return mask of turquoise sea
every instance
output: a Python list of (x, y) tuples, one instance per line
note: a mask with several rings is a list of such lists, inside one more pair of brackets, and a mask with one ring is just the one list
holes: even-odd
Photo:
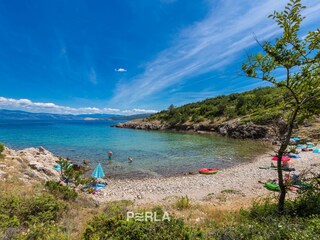
[[(110, 127), (117, 122), (111, 121), (0, 121), (0, 141), (10, 147), (16, 149), (42, 146), (57, 155), (69, 158), (76, 161), (89, 160), (93, 168), (99, 161), (103, 166), (107, 176), (116, 178), (158, 176), (169, 176), (194, 172), (203, 167), (210, 167), (225, 168), (243, 162), (252, 161), (260, 154), (266, 151), (266, 147), (258, 142), (237, 140), (216, 136), (212, 134), (200, 134), (135, 130)], [(107, 151), (113, 151), (112, 161), (108, 160)], [(128, 162), (129, 155), (133, 158), (133, 163)]]

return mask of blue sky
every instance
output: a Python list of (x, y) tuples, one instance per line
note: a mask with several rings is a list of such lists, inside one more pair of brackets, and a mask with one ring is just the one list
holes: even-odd
[[(245, 61), (247, 53), (254, 53), (259, 51), (253, 36), (256, 35), (261, 41), (272, 39), (281, 33), (272, 20), (266, 17), (275, 10), (281, 10), (287, 1), (273, 0), (258, 1), (242, 0), (124, 0), (120, 1), (114, 0), (71, 0), (67, 1), (61, 0), (22, 0), (18, 1), (2, 0), (0, 4), (0, 108), (25, 110), (35, 112), (74, 113), (106, 113), (129, 114), (149, 112), (165, 109), (171, 104), (179, 105), (233, 92), (239, 92), (265, 85), (265, 83), (241, 76), (241, 64)], [(319, 27), (320, 1), (306, 0), (302, 3), (308, 7), (303, 14), (307, 17), (302, 27), (301, 36)]]

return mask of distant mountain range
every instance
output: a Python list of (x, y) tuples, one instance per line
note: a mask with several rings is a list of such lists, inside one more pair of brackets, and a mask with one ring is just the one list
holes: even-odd
[(16, 110), (10, 110), (0, 109), (0, 121), (3, 120), (61, 120), (65, 121), (72, 120), (131, 120), (148, 117), (151, 114), (140, 114), (127, 116), (111, 114), (83, 114), (77, 115), (67, 114), (63, 114), (41, 113), (34, 113)]

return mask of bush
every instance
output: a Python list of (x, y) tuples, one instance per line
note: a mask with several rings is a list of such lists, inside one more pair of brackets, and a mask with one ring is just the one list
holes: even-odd
[(70, 200), (74, 200), (77, 198), (78, 194), (76, 191), (68, 186), (63, 185), (58, 182), (52, 181), (47, 181), (45, 184), (47, 190), (55, 196), (61, 199), (69, 201)]
[(0, 158), (4, 157), (3, 156), (2, 154), (4, 150), (4, 146), (1, 142), (0, 144)]
[(299, 196), (294, 200), (286, 200), (286, 207), (287, 210), (283, 216), (278, 215), (277, 210), (277, 204), (269, 199), (254, 203), (248, 210), (241, 210), (239, 218), (237, 222), (232, 222), (222, 226), (217, 226), (209, 232), (209, 237), (216, 239), (268, 239), (272, 240), (293, 239), (301, 239), (306, 240), (319, 238), (320, 234), (319, 203), (319, 195), (317, 195), (315, 191), (308, 190)]
[(287, 202), (289, 206), (290, 215), (294, 216), (305, 217), (309, 217), (315, 215), (320, 215), (320, 179), (318, 178), (314, 178), (308, 183), (304, 183), (307, 187), (303, 189), (300, 193), (298, 197), (293, 200), (288, 200)]
[(0, 143), (0, 153), (1, 155), (4, 150), (4, 144)]
[(116, 240), (121, 239), (147, 240), (152, 239), (156, 240), (187, 239), (199, 239), (203, 238), (203, 233), (198, 230), (193, 230), (187, 227), (182, 220), (176, 219), (172, 219), (169, 221), (161, 221), (157, 222), (145, 221), (134, 221), (134, 219), (127, 221), (122, 214), (118, 216), (110, 218), (105, 214), (102, 213), (95, 216), (88, 224), (85, 230), (83, 235), (84, 239), (112, 239)]
[(210, 233), (209, 236), (214, 239), (223, 239), (227, 240), (240, 239), (250, 239), (273, 240), (282, 240), (286, 239), (291, 240), (314, 240), (319, 239), (319, 219), (306, 220), (304, 219), (289, 219), (285, 217), (279, 217), (270, 222), (248, 221), (242, 222), (235, 225), (230, 225), (219, 228)]
[(277, 109), (267, 110), (261, 110), (259, 109), (258, 111), (254, 113), (254, 114), (250, 119), (253, 123), (262, 125), (266, 125), (272, 123), (274, 120), (279, 118), (283, 113)]
[(190, 198), (189, 200), (188, 196), (181, 196), (183, 197), (179, 198), (175, 204), (176, 208), (180, 210), (187, 209), (191, 206), (190, 202)]
[(65, 205), (61, 202), (55, 199), (52, 195), (48, 194), (41, 194), (33, 197), (25, 198), (14, 196), (7, 195), (5, 196), (0, 196), (0, 236), (4, 234), (14, 228), (18, 228), (20, 232), (21, 231), (25, 230), (34, 225), (45, 224), (50, 224), (54, 221), (58, 220), (62, 215), (63, 210), (65, 210)]

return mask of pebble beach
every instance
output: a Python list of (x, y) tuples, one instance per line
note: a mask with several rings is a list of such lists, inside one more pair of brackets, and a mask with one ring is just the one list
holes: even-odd
[[(252, 198), (260, 197), (271, 193), (259, 181), (264, 182), (269, 179), (277, 179), (277, 171), (272, 169), (260, 169), (259, 167), (269, 167), (271, 163), (272, 152), (258, 157), (254, 162), (237, 165), (233, 167), (219, 170), (217, 174), (211, 175), (204, 175), (200, 174), (184, 176), (153, 178), (142, 179), (110, 180), (108, 186), (94, 197), (99, 201), (131, 200), (137, 204), (154, 203), (160, 203), (172, 197), (187, 196), (194, 202), (202, 202), (219, 200), (221, 193), (233, 193), (233, 198), (245, 197)], [(298, 174), (304, 171), (316, 171), (320, 165), (320, 154), (316, 154), (311, 152), (300, 152), (300, 158), (291, 160), (290, 166), (295, 168), (294, 173)]]

